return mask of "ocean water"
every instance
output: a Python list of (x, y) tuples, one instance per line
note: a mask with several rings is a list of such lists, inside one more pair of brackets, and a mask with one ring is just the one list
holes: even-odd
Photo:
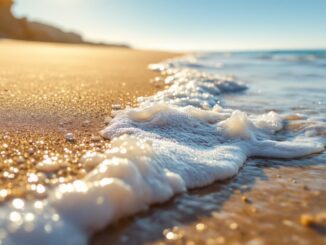
[(151, 65), (148, 67), (164, 74), (164, 78), (156, 78), (153, 84), (165, 88), (151, 97), (139, 98), (139, 107), (113, 111), (107, 127), (102, 130), (102, 136), (112, 142), (105, 153), (89, 152), (80, 160), (91, 169), (85, 178), (69, 184), (62, 184), (53, 189), (46, 200), (30, 201), (15, 199), (0, 207), (0, 239), (5, 244), (86, 244), (92, 234), (120, 218), (150, 208), (151, 204), (165, 202), (175, 195), (193, 188), (208, 185), (216, 181), (226, 179), (236, 175), (249, 157), (256, 157), (293, 159), (324, 151), (326, 143), (326, 51), (284, 51), (280, 52), (252, 52), (195, 54)]

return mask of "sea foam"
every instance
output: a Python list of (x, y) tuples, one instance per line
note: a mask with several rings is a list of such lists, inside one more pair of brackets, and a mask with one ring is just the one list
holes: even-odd
[(223, 94), (240, 92), (246, 89), (246, 85), (229, 77), (220, 77), (206, 74), (189, 68), (186, 58), (150, 66), (150, 68), (166, 73), (165, 82), (171, 86), (150, 97), (139, 98), (139, 107), (112, 111), (113, 118), (107, 127), (100, 132), (104, 138), (111, 140), (109, 149), (104, 153), (88, 152), (80, 160), (90, 169), (85, 178), (68, 184), (62, 184), (53, 189), (46, 200), (33, 202), (16, 199), (0, 208), (0, 238), (4, 244), (86, 244), (90, 235), (122, 217), (147, 209), (152, 204), (166, 201), (175, 195), (191, 188), (204, 186), (218, 180), (222, 180), (236, 175), (248, 157), (258, 156), (263, 157), (290, 158), (299, 157), (323, 151), (326, 140), (312, 127), (288, 137), (286, 141), (276, 141), (276, 135), (284, 128), (286, 120), (273, 111), (262, 115), (249, 115), (245, 112), (223, 108)]

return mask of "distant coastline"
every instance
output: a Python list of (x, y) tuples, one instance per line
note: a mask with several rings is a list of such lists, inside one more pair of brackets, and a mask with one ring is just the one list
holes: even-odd
[(56, 27), (42, 23), (30, 21), (26, 18), (17, 18), (13, 15), (11, 10), (14, 3), (14, 0), (0, 0), (0, 39), (2, 38), (22, 40), (32, 41), (51, 42), (60, 43), (83, 44), (96, 45), (127, 48), (130, 48), (130, 46), (125, 44), (115, 43), (100, 43), (85, 41), (82, 36), (76, 33), (64, 31)]

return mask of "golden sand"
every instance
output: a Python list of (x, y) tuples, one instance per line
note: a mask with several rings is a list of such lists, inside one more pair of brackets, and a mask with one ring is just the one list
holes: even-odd
[[(0, 201), (16, 196), (45, 197), (47, 188), (60, 182), (68, 182), (85, 175), (85, 168), (78, 160), (84, 152), (90, 149), (100, 151), (107, 147), (108, 143), (103, 141), (98, 132), (104, 127), (104, 118), (110, 114), (112, 106), (117, 108), (135, 104), (137, 97), (152, 94), (159, 89), (148, 81), (157, 74), (147, 69), (148, 65), (176, 55), (172, 53), (79, 45), (55, 44), (36, 43), (17, 41), (0, 41), (0, 170)], [(51, 161), (60, 162), (60, 169), (51, 169)], [(44, 159), (46, 167), (41, 165)]]

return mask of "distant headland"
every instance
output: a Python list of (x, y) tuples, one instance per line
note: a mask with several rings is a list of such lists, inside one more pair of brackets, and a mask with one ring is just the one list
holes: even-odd
[(129, 46), (124, 44), (99, 43), (89, 42), (84, 40), (82, 36), (76, 33), (72, 32), (67, 32), (53, 26), (37, 22), (30, 21), (26, 18), (17, 18), (13, 15), (11, 10), (14, 3), (14, 0), (0, 0), (0, 38), (4, 38), (13, 39), (33, 41), (50, 42), (65, 43), (82, 44), (99, 45), (119, 47), (129, 48)]

